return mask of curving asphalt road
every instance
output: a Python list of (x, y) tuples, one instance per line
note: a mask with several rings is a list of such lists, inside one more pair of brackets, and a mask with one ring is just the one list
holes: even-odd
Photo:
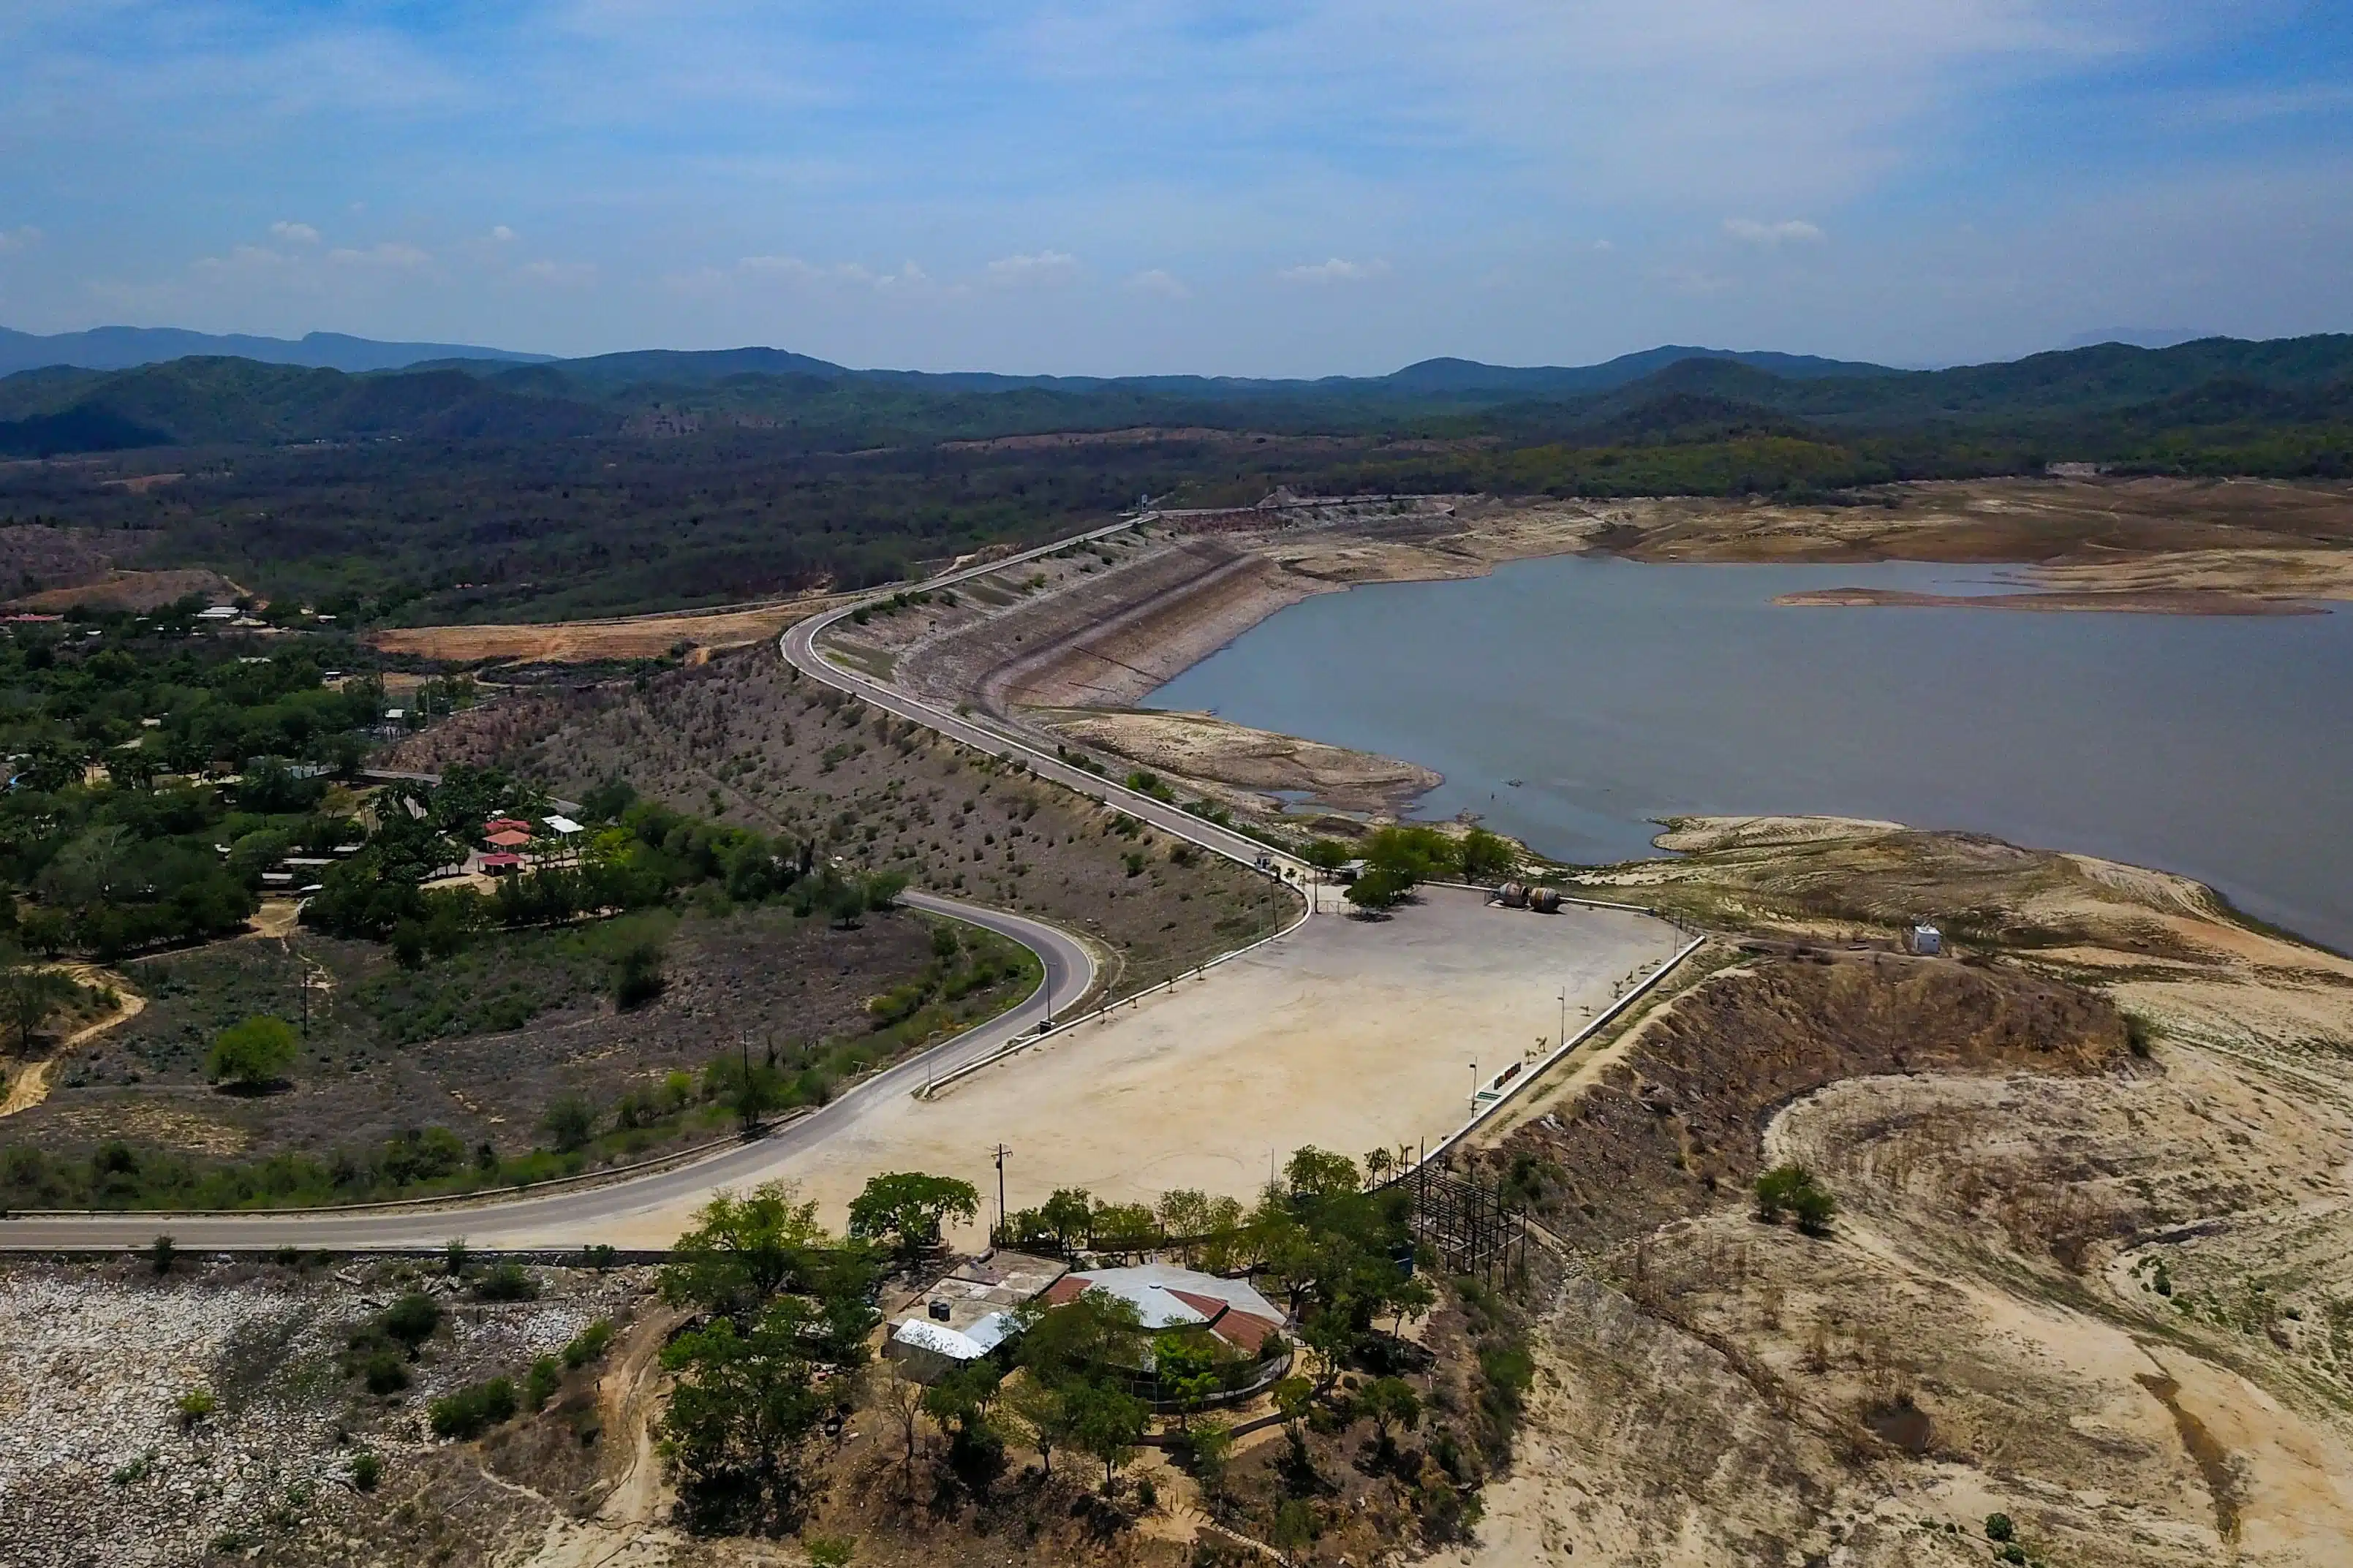
[[(688, 1163), (602, 1184), (476, 1203), (358, 1210), (209, 1213), (28, 1213), (0, 1218), (0, 1251), (47, 1251), (142, 1245), (167, 1230), (181, 1247), (214, 1250), (299, 1247), (320, 1249), (433, 1247), (457, 1234), (480, 1249), (575, 1247), (604, 1240), (616, 1228), (667, 1214), (680, 1218), (716, 1187), (756, 1184), (782, 1162), (849, 1127), (883, 1100), (997, 1049), (1047, 1020), (1049, 1001), (1074, 1002), (1092, 984), (1096, 965), (1088, 951), (1066, 932), (1036, 919), (912, 890), (902, 897), (912, 907), (962, 919), (1018, 942), (1040, 957), (1048, 978), (1037, 993), (999, 1017), (867, 1079), (825, 1107), (756, 1140)], [(831, 662), (815, 649), (816, 637), (858, 606), (854, 602), (796, 624), (780, 637), (781, 656), (809, 677), (978, 749), (1024, 761), (1033, 773), (1126, 812), (1154, 827), (1303, 889), (1312, 873), (1292, 857), (1039, 751), (1029, 743), (925, 703)], [(1127, 530), (1124, 521), (1006, 558), (943, 574), (920, 586), (943, 588)], [(857, 602), (875, 603), (895, 589)]]
[[(804, 673), (904, 719), (909, 719), (976, 749), (1023, 761), (1034, 773), (1118, 808), (1165, 832), (1256, 869), (1270, 870), (1295, 887), (1306, 884), (1311, 872), (1293, 857), (1059, 759), (1025, 741), (918, 700), (897, 688), (871, 679), (825, 658), (815, 647), (818, 637), (871, 599), (843, 605), (794, 624), (779, 639), (783, 658)], [(946, 587), (1130, 529), (1134, 523), (1124, 521), (1005, 558), (944, 574), (919, 584), (925, 591)]]
[(875, 1106), (1032, 1030), (1047, 1018), (1048, 994), (1061, 1004), (1074, 1001), (1093, 983), (1095, 961), (1082, 944), (1054, 926), (1018, 915), (911, 890), (902, 896), (909, 906), (969, 921), (1019, 942), (1042, 958), (1047, 980), (1029, 998), (994, 1019), (866, 1079), (826, 1106), (759, 1139), (686, 1164), (606, 1184), (458, 1205), (258, 1213), (39, 1213), (0, 1219), (0, 1250), (43, 1251), (139, 1246), (167, 1231), (184, 1249), (268, 1249), (289, 1246), (322, 1249), (433, 1247), (459, 1234), (480, 1249), (575, 1247), (605, 1240), (614, 1226), (666, 1210), (681, 1215), (716, 1187), (756, 1184), (777, 1164), (856, 1121)]

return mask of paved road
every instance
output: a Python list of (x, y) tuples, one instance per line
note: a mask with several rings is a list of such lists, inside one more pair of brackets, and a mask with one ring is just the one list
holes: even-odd
[[(1111, 805), (1162, 830), (1247, 866), (1271, 870), (1297, 889), (1310, 884), (1310, 870), (1290, 855), (1060, 760), (1027, 742), (981, 722), (921, 701), (896, 687), (873, 680), (825, 658), (816, 647), (816, 638), (859, 606), (851, 603), (797, 623), (780, 637), (781, 653), (790, 664), (826, 684), (853, 693), (869, 703), (995, 755), (1019, 758), (1038, 775)], [(920, 585), (928, 591), (943, 588), (1124, 531), (1134, 525), (1124, 521), (1006, 558), (942, 574)]]
[[(433, 1247), (457, 1234), (481, 1248), (575, 1247), (600, 1241), (619, 1226), (644, 1229), (650, 1216), (680, 1216), (715, 1187), (756, 1183), (780, 1163), (853, 1124), (884, 1100), (997, 1048), (1046, 1019), (1049, 998), (1074, 1002), (1092, 983), (1096, 967), (1089, 952), (1068, 934), (1040, 921), (911, 890), (902, 899), (914, 907), (959, 917), (1018, 941), (1042, 958), (1050, 984), (1006, 1015), (865, 1080), (826, 1107), (763, 1138), (691, 1163), (603, 1185), (463, 1205), (351, 1212), (27, 1215), (0, 1220), (0, 1252), (141, 1245), (166, 1229), (183, 1247), (268, 1249), (286, 1246), (325, 1248)], [(1038, 774), (1119, 808), (1166, 833), (1304, 888), (1311, 875), (1297, 860), (1182, 810), (1060, 761), (1029, 744), (849, 671), (816, 652), (815, 637), (857, 606), (848, 604), (797, 624), (779, 639), (783, 657), (812, 678), (981, 750), (1021, 759)], [(1124, 521), (1006, 558), (947, 573), (922, 585), (942, 588), (1129, 529)]]
[[(26, 1215), (0, 1220), (0, 1250), (47, 1250), (142, 1245), (166, 1230), (182, 1247), (207, 1249), (429, 1247), (461, 1234), (477, 1248), (574, 1247), (602, 1241), (615, 1226), (666, 1211), (681, 1215), (716, 1186), (755, 1184), (778, 1163), (850, 1125), (881, 1103), (1035, 1028), (1047, 1016), (1047, 985), (999, 1017), (865, 1079), (828, 1105), (762, 1138), (685, 1165), (607, 1184), (453, 1207), (194, 1215), (154, 1213)], [(913, 907), (964, 919), (1022, 943), (1041, 958), (1057, 1003), (1074, 1001), (1092, 983), (1096, 965), (1085, 948), (1060, 930), (1025, 917), (911, 890), (902, 900)]]

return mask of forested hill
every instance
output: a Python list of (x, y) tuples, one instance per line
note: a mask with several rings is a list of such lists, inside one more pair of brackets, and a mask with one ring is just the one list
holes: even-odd
[(860, 373), (772, 350), (638, 354), (539, 364), (456, 363), (363, 374), (205, 356), (113, 372), (47, 369), (0, 379), (0, 457), (65, 460), (0, 463), (0, 578), (20, 592), (90, 581), (111, 568), (208, 568), (257, 589), (375, 622), (554, 618), (739, 600), (828, 583), (863, 586), (990, 543), (1037, 542), (1112, 515), (1145, 494), (1177, 506), (1247, 504), (1279, 485), (1330, 494), (1405, 490), (1596, 497), (1688, 494), (1848, 501), (1897, 480), (2040, 473), (2052, 462), (2096, 462), (2125, 473), (2353, 478), (2353, 337), (2209, 341), (2154, 351), (2109, 344), (1996, 364), (1912, 374), (1831, 361), (1668, 348), (1597, 366), (1519, 370), (1437, 360), (1380, 378), (1275, 384), (1173, 377), (1092, 382)]
[(1515, 368), (1435, 359), (1379, 377), (1285, 382), (1169, 376), (1103, 380), (857, 371), (777, 350), (628, 353), (523, 366), (473, 360), (361, 375), (227, 357), (193, 357), (112, 372), (47, 368), (0, 379), (0, 455), (34, 456), (176, 445), (262, 445), (377, 437), (519, 440), (676, 434), (720, 426), (776, 430), (787, 447), (813, 451), (1042, 432), (1160, 425), (1339, 435), (1556, 437), (1614, 425), (1647, 403), (1697, 395), (1837, 434), (1943, 429), (2063, 444), (2074, 421), (2160, 426), (2340, 420), (2353, 380), (2353, 336), (2324, 336), (2257, 342), (2216, 338), (2155, 351), (2112, 344), (1945, 371), (1912, 372), (1801, 356), (1667, 347), (1592, 366)]

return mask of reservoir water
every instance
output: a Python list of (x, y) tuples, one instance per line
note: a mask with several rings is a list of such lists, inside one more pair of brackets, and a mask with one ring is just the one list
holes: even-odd
[(1593, 864), (1647, 856), (1656, 817), (1702, 814), (1834, 814), (1991, 834), (2027, 846), (2079, 851), (2189, 875), (2217, 887), (2246, 910), (2343, 951), (2353, 943), (2353, 615), (2234, 617), (1920, 608), (1782, 607), (1771, 601), (1790, 591), (1852, 584), (1960, 595), (2017, 588), (2015, 570), (1996, 567), (1648, 565), (1591, 556), (1508, 563), (1482, 580), (1365, 585), (1290, 606), (1153, 694), (1152, 707), (1215, 711), (1230, 721), (1413, 760), (1446, 775), (1413, 815), (1440, 819), (1467, 809), (1556, 858)]

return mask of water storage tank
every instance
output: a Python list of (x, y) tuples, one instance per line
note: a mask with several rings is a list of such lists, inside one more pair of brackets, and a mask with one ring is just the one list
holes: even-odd
[(1561, 896), (1557, 889), (1547, 887), (1538, 887), (1530, 890), (1528, 897), (1528, 906), (1536, 912), (1546, 913), (1556, 912), (1560, 907)]
[(1521, 908), (1525, 906), (1528, 897), (1527, 889), (1516, 880), (1504, 882), (1498, 890), (1498, 898), (1504, 906), (1511, 908)]

